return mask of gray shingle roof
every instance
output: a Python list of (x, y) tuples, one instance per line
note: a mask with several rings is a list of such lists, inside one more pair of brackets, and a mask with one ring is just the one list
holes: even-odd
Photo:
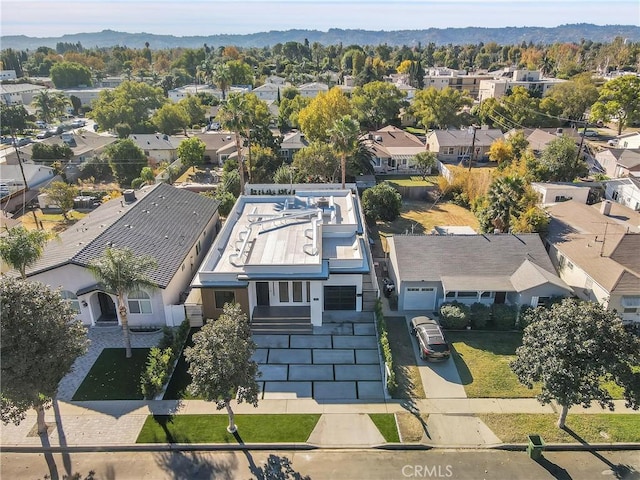
[(504, 282), (510, 282), (512, 276), (522, 265), (527, 260), (556, 276), (555, 270), (538, 234), (523, 234), (517, 235), (501, 234), (495, 235), (487, 234), (485, 235), (395, 235), (390, 240), (393, 245), (401, 279), (405, 281), (440, 281), (442, 277), (493, 277), (498, 281), (501, 277)]
[(47, 244), (43, 257), (27, 272), (31, 275), (69, 263), (86, 266), (95, 258), (101, 255), (109, 243), (118, 248), (129, 247), (136, 255), (150, 255), (158, 261), (158, 268), (148, 275), (160, 288), (166, 287), (203, 231), (205, 226), (217, 212), (219, 202), (208, 197), (164, 184), (159, 184), (136, 191), (137, 200), (130, 204), (124, 204), (122, 198), (113, 199), (100, 207)]

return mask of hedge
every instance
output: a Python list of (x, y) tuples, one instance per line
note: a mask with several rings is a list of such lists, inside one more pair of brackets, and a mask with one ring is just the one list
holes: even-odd
[(470, 315), (470, 311), (469, 307), (458, 302), (444, 303), (440, 308), (439, 314), (440, 316), (440, 323), (443, 328), (458, 330), (464, 329), (469, 325)]
[(398, 387), (393, 366), (393, 359), (390, 345), (389, 343), (387, 330), (382, 308), (382, 301), (378, 298), (376, 302), (375, 311), (378, 333), (378, 337), (380, 346), (385, 363), (388, 368), (388, 373), (386, 387), (390, 395), (394, 395)]

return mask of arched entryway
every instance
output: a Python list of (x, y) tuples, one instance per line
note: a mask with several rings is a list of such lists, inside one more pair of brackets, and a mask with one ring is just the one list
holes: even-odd
[(96, 323), (110, 323), (118, 321), (116, 309), (116, 306), (112, 298), (107, 294), (103, 292), (98, 292), (97, 295), (99, 310), (96, 320)]

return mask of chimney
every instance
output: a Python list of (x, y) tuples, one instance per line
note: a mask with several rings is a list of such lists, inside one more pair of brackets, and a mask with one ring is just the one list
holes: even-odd
[(600, 208), (600, 212), (602, 215), (609, 216), (611, 211), (612, 206), (612, 202), (609, 200), (604, 200)]

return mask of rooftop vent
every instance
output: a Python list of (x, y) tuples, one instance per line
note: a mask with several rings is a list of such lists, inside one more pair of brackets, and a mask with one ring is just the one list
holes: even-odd
[(376, 135), (375, 137), (375, 141), (377, 141), (381, 142), (382, 140), (382, 136), (380, 135)]
[(321, 208), (325, 208), (329, 206), (329, 200), (325, 197), (319, 197), (317, 201), (317, 206)]
[(135, 191), (132, 189), (128, 189), (123, 191), (123, 195), (125, 203), (132, 203), (136, 201)]

